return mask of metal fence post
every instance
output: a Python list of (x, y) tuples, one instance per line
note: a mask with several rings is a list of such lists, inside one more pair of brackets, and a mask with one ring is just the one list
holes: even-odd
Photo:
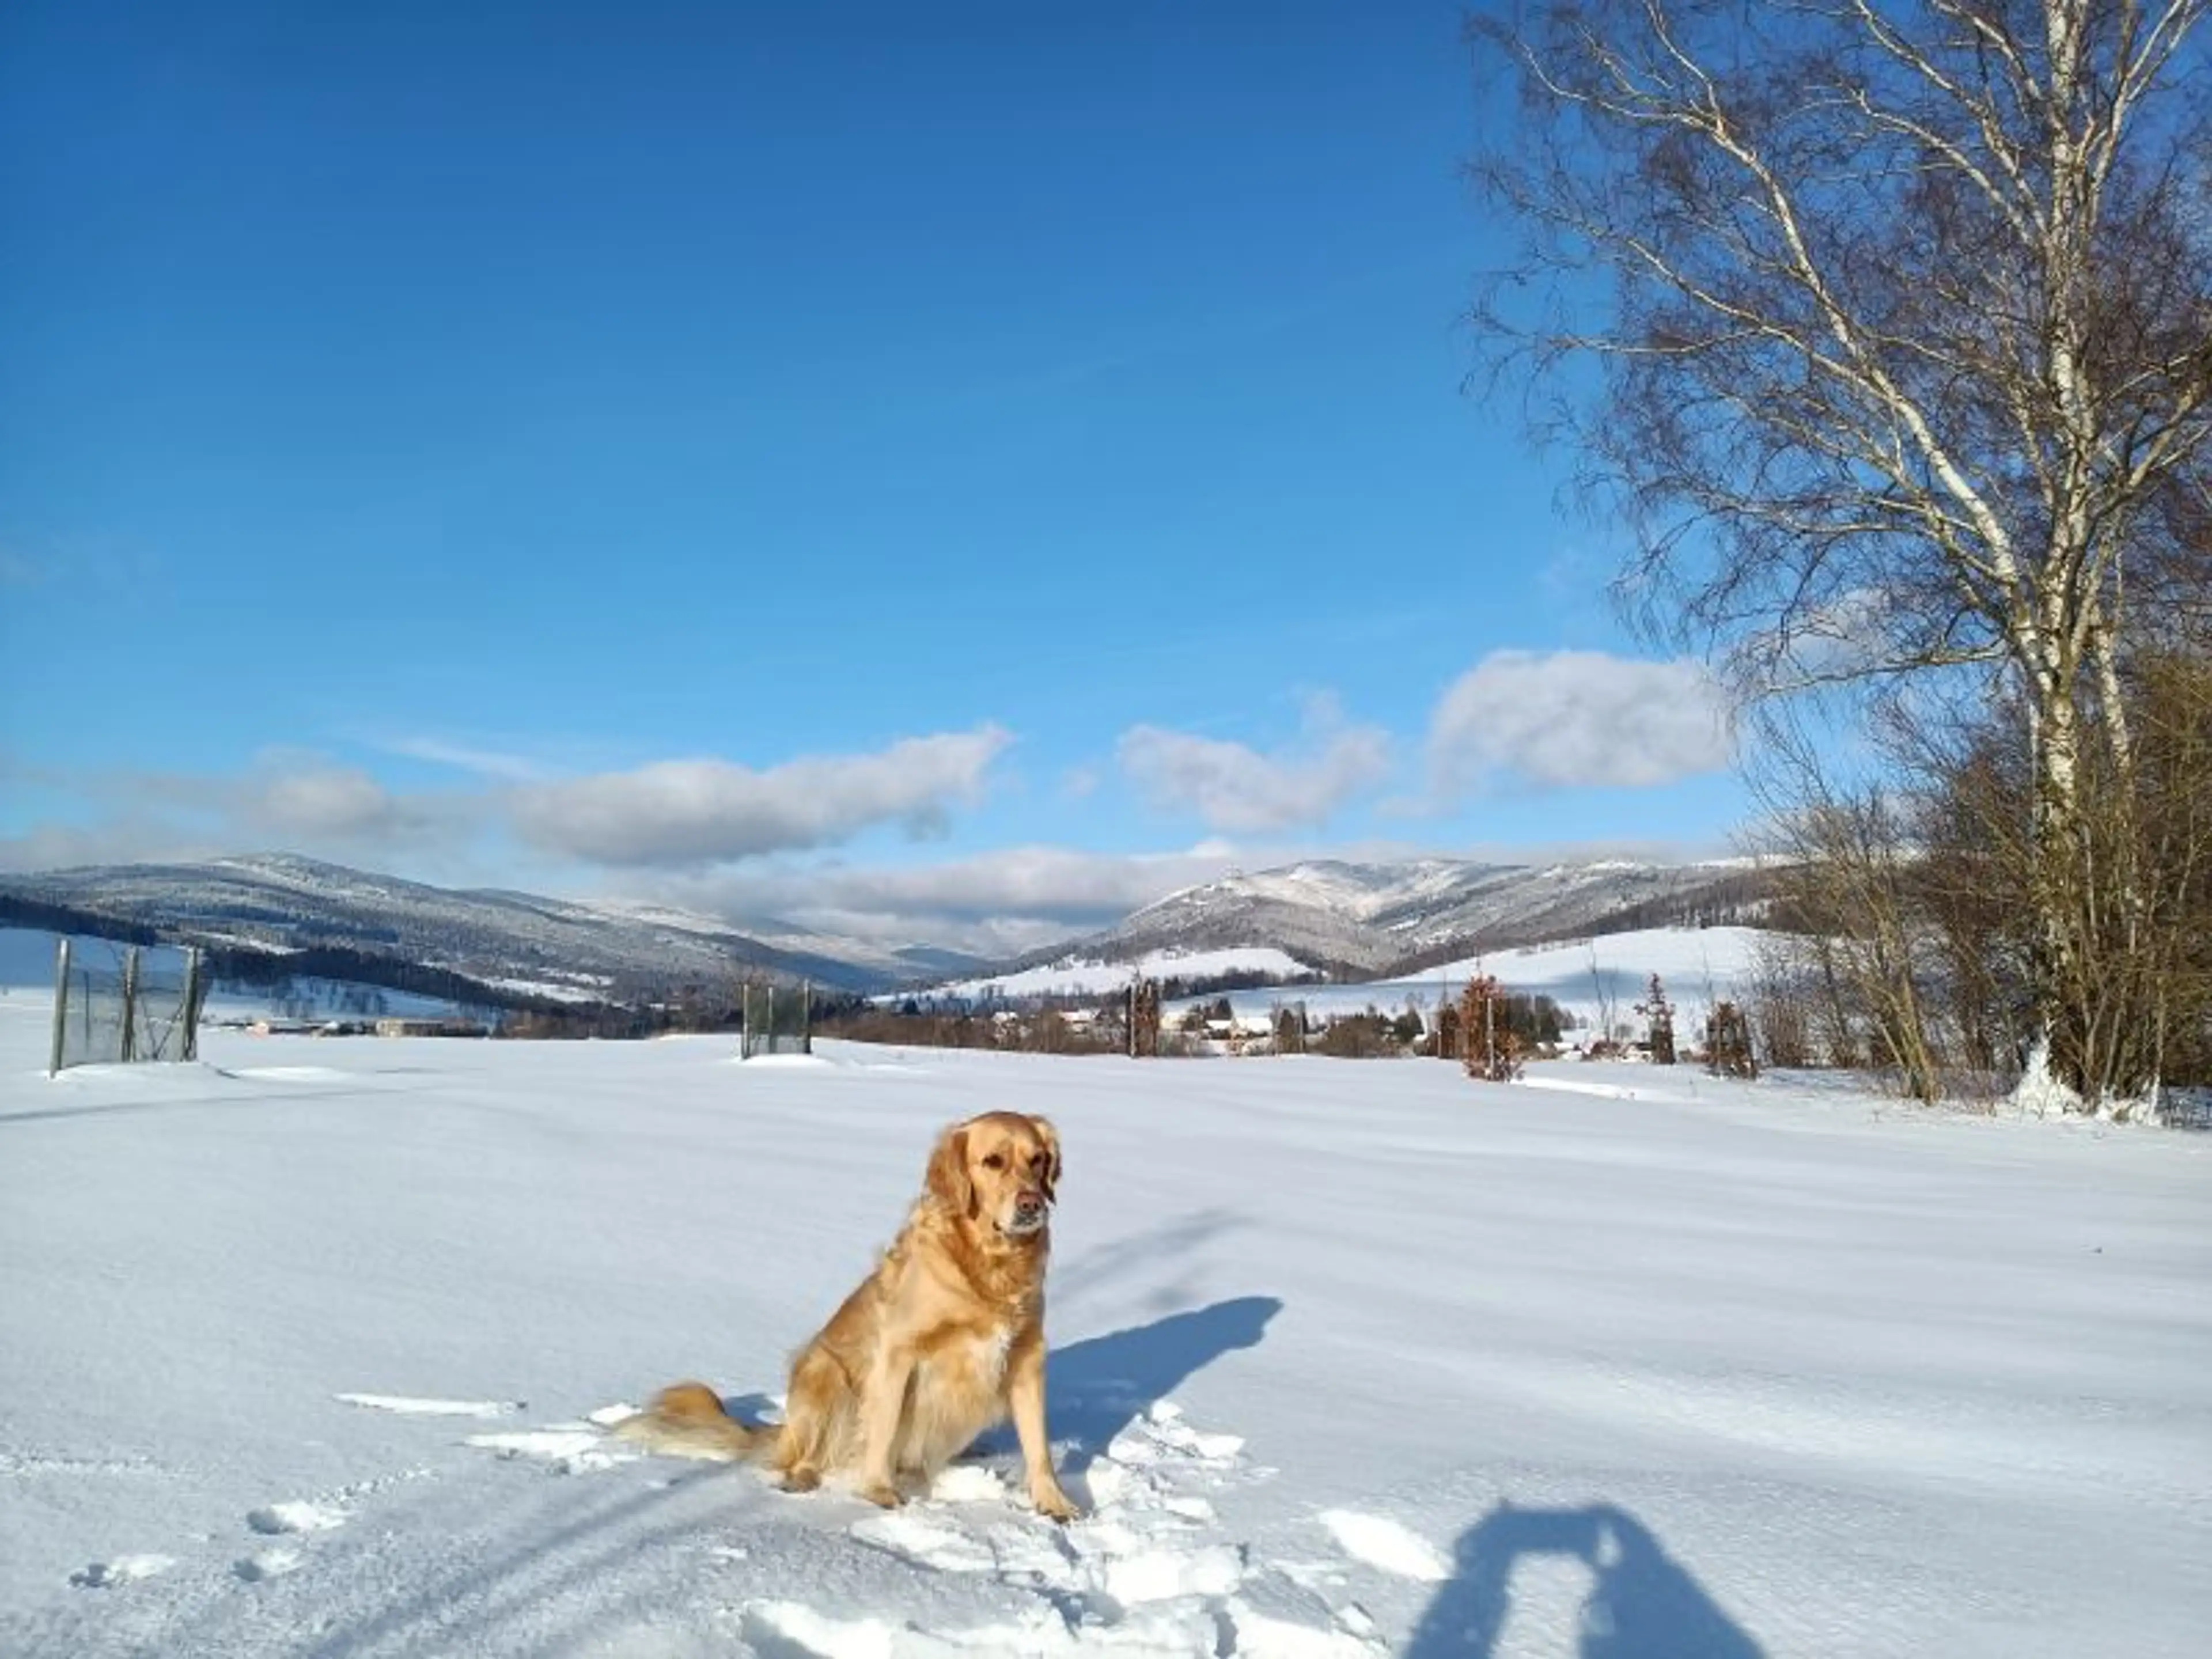
[(125, 957), (122, 986), (122, 1014), (118, 1044), (120, 1062), (129, 1063), (136, 1059), (136, 1039), (137, 985), (140, 961), (140, 948), (133, 945)]
[(58, 938), (55, 982), (55, 1009), (52, 1027), (49, 1076), (58, 1075), (64, 1064), (71, 947), (70, 939), (64, 935)]
[(201, 948), (196, 945), (188, 948), (186, 974), (182, 1016), (184, 1026), (180, 1059), (186, 1061), (197, 1060), (198, 1054), (198, 1027), (205, 991), (204, 957)]

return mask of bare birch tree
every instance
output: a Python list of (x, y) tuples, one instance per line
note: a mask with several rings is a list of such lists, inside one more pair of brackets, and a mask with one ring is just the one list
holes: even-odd
[(2131, 629), (2161, 607), (2160, 583), (2203, 568), (2181, 532), (2212, 495), (2211, 71), (2200, 28), (2209, 0), (1528, 0), (1476, 21), (1477, 58), (1518, 97), (1470, 170), (1483, 194), (1526, 234), (1518, 258), (1485, 287), (1474, 309), (1499, 369), (1534, 362), (1537, 431), (1571, 441), (1590, 504), (1634, 528), (1637, 549), (1617, 592), (1656, 634), (1710, 650), (1747, 701), (1828, 686), (1890, 693), (1947, 672), (2004, 675), (2017, 691), (2033, 738), (2036, 1046), (2065, 1087), (2094, 1101), (2124, 1083), (2087, 1069), (2066, 988), (2081, 981), (2085, 740), (2107, 746), (2124, 776), (2132, 749), (2119, 684)]

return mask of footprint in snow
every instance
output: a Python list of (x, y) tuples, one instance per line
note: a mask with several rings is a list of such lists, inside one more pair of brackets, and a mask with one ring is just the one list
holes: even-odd
[(147, 1553), (121, 1555), (106, 1561), (92, 1563), (70, 1576), (70, 1583), (81, 1588), (111, 1588), (127, 1583), (153, 1577), (175, 1565), (175, 1559), (164, 1554)]
[(277, 1546), (258, 1552), (235, 1563), (233, 1571), (239, 1578), (249, 1583), (264, 1582), (293, 1572), (305, 1564), (301, 1551), (289, 1546)]
[(250, 1511), (246, 1517), (247, 1525), (257, 1533), (271, 1535), (332, 1530), (345, 1524), (346, 1514), (333, 1506), (303, 1500), (275, 1504)]
[(926, 1498), (892, 1513), (859, 1519), (848, 1529), (861, 1542), (928, 1571), (986, 1577), (1024, 1596), (1007, 1622), (986, 1628), (915, 1631), (902, 1616), (827, 1610), (780, 1598), (749, 1603), (743, 1618), (760, 1646), (799, 1656), (963, 1649), (1057, 1655), (1104, 1650), (1308, 1659), (1375, 1659), (1385, 1651), (1363, 1608), (1331, 1604), (1222, 1529), (1211, 1492), (1267, 1474), (1245, 1462), (1241, 1437), (1194, 1430), (1172, 1402), (1162, 1401), (1133, 1420), (1085, 1469), (1090, 1513), (1065, 1528), (1048, 1526), (1020, 1509), (998, 1473), (985, 1465), (957, 1465), (939, 1478)]

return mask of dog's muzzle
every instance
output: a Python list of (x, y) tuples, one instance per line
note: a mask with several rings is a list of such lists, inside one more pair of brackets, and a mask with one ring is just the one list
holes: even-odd
[(1016, 1234), (1025, 1234), (1036, 1231), (1045, 1224), (1048, 1214), (1046, 1200), (1041, 1193), (1023, 1193), (1017, 1197), (1006, 1231)]

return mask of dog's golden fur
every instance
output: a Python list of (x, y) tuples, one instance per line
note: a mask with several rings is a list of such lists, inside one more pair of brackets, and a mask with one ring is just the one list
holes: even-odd
[(1040, 1512), (1062, 1521), (1079, 1513), (1056, 1479), (1045, 1430), (1044, 1284), (1049, 1246), (1049, 1210), (1061, 1169), (1060, 1138), (1048, 1120), (1025, 1114), (994, 1111), (945, 1128), (932, 1150), (923, 1192), (880, 1261), (792, 1361), (783, 1424), (755, 1429), (729, 1416), (715, 1390), (696, 1381), (674, 1384), (612, 1432), (657, 1450), (700, 1457), (761, 1462), (778, 1473), (787, 1490), (809, 1491), (828, 1476), (851, 1481), (865, 1497), (888, 1508), (899, 1503), (901, 1479), (923, 1486), (985, 1430), (1012, 1416), (1021, 1447), (1030, 1498)]

